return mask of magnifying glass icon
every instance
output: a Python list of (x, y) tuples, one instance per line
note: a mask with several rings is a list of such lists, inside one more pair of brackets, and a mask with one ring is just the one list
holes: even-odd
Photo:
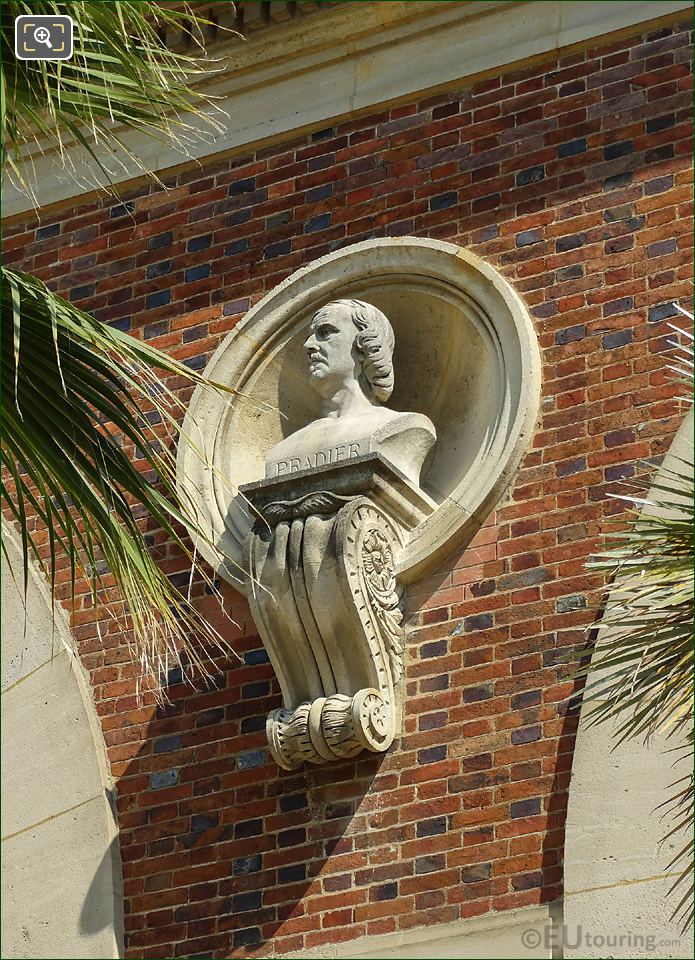
[(34, 32), (34, 40), (45, 45), (52, 50), (52, 45), (50, 41), (50, 32), (47, 27), (39, 26)]

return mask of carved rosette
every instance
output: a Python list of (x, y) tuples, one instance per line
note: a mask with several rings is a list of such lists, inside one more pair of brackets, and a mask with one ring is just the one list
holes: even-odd
[(364, 749), (378, 753), (388, 749), (396, 732), (395, 686), (403, 673), (403, 633), (402, 592), (395, 575), (396, 560), (402, 544), (400, 529), (381, 508), (362, 496), (340, 497), (326, 491), (318, 491), (292, 501), (266, 503), (261, 510), (261, 518), (247, 538), (250, 597), (253, 613), (283, 688), (285, 706), (270, 713), (266, 727), (269, 745), (276, 762), (285, 769), (295, 769), (306, 762), (316, 764), (353, 757)]

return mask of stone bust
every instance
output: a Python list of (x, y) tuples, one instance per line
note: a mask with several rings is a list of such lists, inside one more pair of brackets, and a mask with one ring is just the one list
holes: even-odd
[(321, 412), (319, 417), (275, 445), (266, 457), (266, 476), (270, 478), (334, 463), (376, 451), (380, 453), (415, 485), (419, 485), (421, 468), (436, 439), (436, 431), (430, 420), (422, 414), (392, 411), (383, 406), (391, 395), (394, 383), (393, 362), (394, 334), (390, 323), (382, 311), (361, 300), (341, 299), (330, 302), (317, 311), (310, 323), (304, 347), (308, 357), (308, 380), (321, 399)]

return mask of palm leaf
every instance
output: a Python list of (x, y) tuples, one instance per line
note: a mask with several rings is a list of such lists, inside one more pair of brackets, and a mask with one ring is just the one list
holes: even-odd
[[(187, 158), (194, 143), (213, 138), (224, 129), (224, 114), (209, 95), (191, 85), (197, 79), (209, 76), (215, 67), (205, 54), (202, 32), (213, 23), (206, 18), (210, 4), (157, 4), (142, 0), (73, 0), (69, 2), (4, 0), (0, 35), (2, 43), (2, 129), (3, 163), (16, 186), (32, 197), (32, 177), (26, 154), (33, 148), (42, 153), (57, 152), (69, 174), (95, 179), (86, 166), (81, 172), (71, 166), (66, 147), (76, 142), (108, 185), (115, 174), (106, 164), (105, 155), (124, 170), (136, 167), (154, 176), (128, 145), (123, 133), (134, 128), (174, 145)], [(70, 14), (74, 25), (74, 56), (68, 61), (18, 61), (13, 53), (15, 16), (24, 14), (43, 15)], [(161, 38), (161, 31), (183, 33), (192, 41), (195, 55), (168, 48)]]
[[(602, 638), (596, 650), (592, 644), (575, 655), (584, 662), (574, 677), (586, 679), (586, 686), (575, 693), (588, 704), (587, 725), (613, 720), (617, 745), (635, 737), (647, 740), (659, 732), (668, 735), (678, 755), (687, 755), (692, 766), (695, 660), (693, 643), (694, 567), (694, 475), (692, 462), (673, 457), (672, 467), (661, 469), (645, 495), (646, 480), (634, 493), (618, 496), (630, 509), (627, 529), (624, 518), (613, 522), (620, 527), (609, 538), (605, 549), (593, 556), (587, 569), (603, 575), (607, 584), (605, 599), (611, 597), (601, 621)], [(693, 831), (693, 776), (688, 776), (674, 785), (682, 788), (662, 805), (672, 826), (667, 837)], [(693, 382), (690, 348), (682, 343), (672, 344), (685, 358), (675, 370), (680, 383), (687, 386), (691, 403)], [(693, 874), (693, 845), (691, 840), (677, 855), (669, 866), (680, 865), (684, 870), (673, 888), (679, 887)], [(693, 922), (692, 885), (673, 911), (686, 928)], [(674, 327), (688, 341), (692, 336)]]
[[(202, 673), (209, 672), (211, 655), (230, 651), (224, 638), (199, 615), (189, 600), (158, 567), (148, 549), (140, 513), (144, 512), (192, 565), (194, 560), (185, 529), (214, 549), (199, 526), (193, 504), (180, 498), (175, 481), (175, 446), (182, 412), (165, 382), (156, 379), (157, 389), (152, 391), (153, 368), (207, 385), (205, 378), (148, 345), (96, 321), (28, 275), (2, 269), (2, 462), (8, 473), (1, 495), (22, 531), (25, 582), (29, 554), (40, 564), (54, 594), (58, 581), (58, 554), (68, 557), (72, 602), (81, 576), (89, 585), (95, 606), (110, 573), (128, 610), (132, 634), (131, 655), (158, 695), (158, 680), (165, 666), (185, 660)], [(141, 412), (147, 403), (161, 418), (159, 437)], [(29, 513), (38, 517), (49, 533), (47, 547), (28, 521)], [(138, 469), (134, 462), (136, 449), (156, 479)], [(209, 575), (203, 573), (211, 590), (215, 589)], [(208, 385), (209, 389), (227, 390), (220, 385)]]

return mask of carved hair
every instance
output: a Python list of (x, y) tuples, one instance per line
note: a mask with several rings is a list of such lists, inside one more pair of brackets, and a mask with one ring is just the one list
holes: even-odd
[(394, 376), (392, 360), (395, 338), (390, 322), (382, 311), (370, 304), (363, 301), (352, 299), (339, 299), (325, 306), (337, 304), (348, 308), (353, 322), (357, 328), (355, 344), (363, 359), (362, 366), (363, 372), (373, 398), (380, 403), (385, 403), (392, 394), (394, 383)]

